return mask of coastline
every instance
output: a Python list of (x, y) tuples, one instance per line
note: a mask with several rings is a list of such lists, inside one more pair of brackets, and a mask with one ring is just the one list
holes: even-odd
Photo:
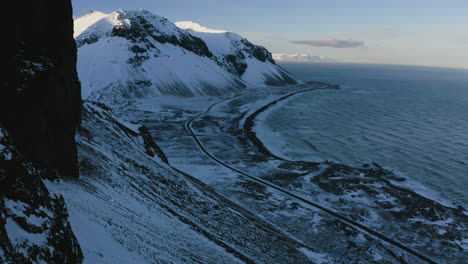
[[(273, 153), (261, 139), (259, 138), (254, 130), (255, 122), (259, 115), (264, 113), (272, 107), (296, 95), (304, 93), (327, 89), (341, 89), (340, 85), (334, 85), (322, 82), (311, 82), (313, 81), (302, 84), (304, 86), (308, 84), (321, 85), (326, 85), (329, 87), (323, 88), (315, 88), (307, 89), (290, 93), (262, 106), (246, 117), (243, 126), (243, 130), (246, 138), (257, 148), (258, 152), (273, 159), (286, 162), (296, 162)], [(420, 182), (399, 172), (392, 168), (382, 167), (378, 163), (370, 162), (383, 170), (391, 172), (398, 176), (390, 180), (389, 184), (397, 188), (406, 189), (420, 196), (440, 204), (447, 207), (464, 211), (467, 216), (468, 214), (467, 208), (464, 205), (457, 202), (446, 197), (441, 193), (426, 186)], [(315, 164), (325, 163), (334, 164), (343, 164), (340, 162), (327, 160), (321, 161), (308, 161), (298, 161), (301, 162)]]
[(269, 110), (273, 111), (271, 108), (281, 102), (284, 102), (293, 96), (298, 94), (320, 90), (320, 88), (313, 88), (288, 94), (271, 102), (256, 110), (246, 118), (243, 128), (246, 138), (256, 147), (261, 154), (277, 160), (286, 161), (296, 161), (312, 163), (333, 163), (347, 165), (354, 167), (358, 167), (365, 163), (373, 163), (375, 162), (382, 166), (385, 170), (393, 172), (397, 177), (399, 179), (405, 179), (391, 182), (396, 186), (407, 189), (421, 196), (429, 199), (448, 207), (455, 208), (463, 208), (463, 210), (467, 210), (467, 205), (457, 200), (450, 199), (441, 192), (424, 184), (425, 183), (393, 167), (385, 165), (379, 162), (371, 160), (367, 160), (360, 164), (352, 164), (331, 159), (321, 159), (320, 157), (313, 159), (291, 159), (282, 153), (280, 148), (275, 148), (267, 145), (269, 142), (273, 142), (268, 138), (262, 138), (263, 134), (257, 134), (255, 126), (260, 126), (256, 129), (268, 129), (268, 127), (258, 125), (259, 121), (259, 116), (263, 114), (266, 115), (270, 114), (265, 112)]
[(270, 108), (278, 103), (283, 101), (293, 96), (303, 93), (315, 91), (325, 89), (340, 89), (340, 85), (333, 85), (321, 82), (307, 82), (302, 85), (312, 84), (316, 84), (325, 85), (328, 87), (322, 88), (312, 88), (294, 92), (290, 93), (275, 100), (263, 106), (255, 111), (246, 118), (243, 126), (243, 130), (247, 139), (256, 147), (261, 154), (265, 155), (278, 160), (286, 161), (286, 159), (273, 154), (257, 136), (257, 133), (253, 130), (255, 123), (255, 119), (261, 114)]
[[(192, 122), (204, 115), (209, 113), (215, 106), (231, 99), (224, 99), (212, 105), (205, 111), (187, 120), (184, 126), (187, 131), (191, 136), (201, 151), (216, 163), (257, 183), (285, 194), (301, 203), (311, 206), (329, 215), (346, 227), (355, 229), (359, 232), (362, 232), (370, 235), (401, 250), (426, 263), (437, 263), (430, 257), (428, 257), (423, 254), (383, 233), (357, 221), (351, 217), (342, 214), (326, 206), (321, 205), (278, 185), (269, 181), (256, 176), (253, 176), (226, 163), (222, 160), (212, 154), (204, 145), (192, 128)], [(294, 95), (304, 92), (318, 90), (321, 88), (316, 88), (290, 93), (263, 106), (248, 117), (249, 125), (253, 124), (253, 121), (257, 115), (269, 108), (271, 106)], [(378, 168), (376, 169), (383, 171), (381, 167), (376, 164), (373, 165)], [(291, 162), (281, 159), (285, 164)], [(396, 187), (387, 181), (387, 183), (393, 187), (398, 188)], [(316, 164), (311, 163), (308, 165), (316, 166)], [(401, 191), (408, 192), (408, 190), (400, 189)], [(335, 88), (339, 88), (336, 86), (330, 86)]]

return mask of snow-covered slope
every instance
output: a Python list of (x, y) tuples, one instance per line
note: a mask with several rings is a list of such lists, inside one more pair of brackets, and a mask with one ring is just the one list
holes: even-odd
[(85, 102), (83, 106), (83, 122), (77, 137), (80, 165), (80, 179), (55, 182), (47, 182), (47, 187), (56, 194), (63, 195), (70, 213), (70, 222), (83, 251), (84, 263), (283, 263), (307, 263), (311, 262), (301, 251), (305, 246), (289, 237), (275, 227), (218, 194), (204, 184), (169, 167), (162, 155), (155, 155), (160, 152), (144, 127), (122, 120), (114, 115), (108, 107), (99, 103)]
[(335, 62), (335, 60), (322, 56), (313, 56), (306, 54), (272, 54), (273, 59), (277, 62), (298, 62), (302, 63), (319, 62)]
[(79, 49), (78, 56), (78, 72), (83, 88), (83, 99), (119, 101), (159, 95), (219, 95), (233, 93), (247, 86), (263, 86), (273, 84), (295, 83), (291, 76), (274, 63), (270, 53), (264, 47), (256, 46), (235, 34), (222, 31), (210, 30), (200, 26), (194, 28), (195, 23), (184, 23), (185, 27), (198, 30), (186, 30), (178, 27), (166, 19), (144, 10), (132, 11), (119, 10), (110, 14), (95, 11), (75, 20), (75, 37)]
[(202, 39), (213, 53), (217, 62), (232, 73), (239, 75), (246, 84), (250, 86), (275, 85), (287, 84), (295, 83), (291, 76), (276, 64), (272, 57), (271, 53), (264, 47), (254, 45), (244, 38), (234, 33), (222, 30), (209, 29), (194, 22), (189, 21), (175, 22), (178, 27), (185, 29), (193, 35)]

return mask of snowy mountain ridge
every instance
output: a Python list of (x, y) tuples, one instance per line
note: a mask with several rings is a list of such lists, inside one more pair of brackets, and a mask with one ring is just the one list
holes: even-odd
[(108, 102), (114, 102), (161, 95), (180, 95), (184, 96), (205, 95), (221, 95), (234, 93), (246, 87), (293, 84), (297, 82), (288, 73), (276, 64), (268, 50), (263, 47), (255, 45), (236, 34), (219, 30), (211, 30), (192, 22), (179, 23), (180, 28), (165, 18), (153, 14), (145, 10), (128, 11), (120, 10), (108, 14), (93, 11), (75, 20), (75, 37), (78, 48), (78, 71), (83, 87), (82, 98)]

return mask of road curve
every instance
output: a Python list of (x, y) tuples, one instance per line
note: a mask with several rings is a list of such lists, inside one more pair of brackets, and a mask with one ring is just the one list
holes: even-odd
[[(206, 111), (195, 116), (186, 121), (184, 125), (186, 130), (191, 136), (200, 150), (211, 159), (220, 165), (229, 169), (258, 183), (276, 190), (308, 205), (316, 208), (334, 217), (345, 225), (353, 227), (377, 238), (387, 243), (397, 247), (406, 252), (428, 263), (435, 264), (436, 262), (416, 251), (385, 235), (361, 224), (345, 216), (311, 201), (269, 182), (255, 176), (250, 175), (227, 164), (210, 153), (204, 146), (192, 128), (192, 122), (211, 111), (216, 105), (239, 96), (238, 95), (231, 98), (224, 99), (209, 106)], [(297, 94), (311, 91), (316, 89), (309, 89), (292, 92), (276, 100), (267, 104), (255, 112), (254, 114), (258, 114), (260, 109), (263, 111), (274, 104), (291, 96)]]

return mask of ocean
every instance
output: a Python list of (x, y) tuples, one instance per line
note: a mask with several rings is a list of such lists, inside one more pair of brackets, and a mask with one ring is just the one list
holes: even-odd
[(271, 110), (260, 122), (267, 127), (259, 138), (264, 137), (267, 147), (276, 154), (294, 160), (324, 161), (328, 160), (356, 166), (369, 162), (375, 162), (408, 179), (414, 188), (431, 192), (466, 208), (468, 204), (468, 70), (443, 68), (389, 65), (347, 64), (329, 63), (317, 64), (281, 64), (299, 80), (308, 81), (318, 81), (341, 85), (341, 89), (309, 92), (291, 98)]

